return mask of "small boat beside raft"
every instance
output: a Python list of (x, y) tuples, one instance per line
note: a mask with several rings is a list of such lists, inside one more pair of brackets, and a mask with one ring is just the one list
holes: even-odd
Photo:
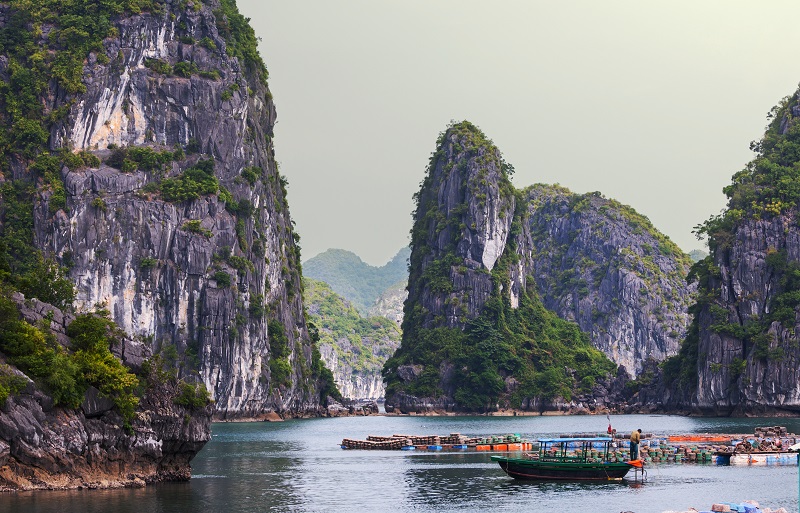
[(538, 453), (528, 453), (521, 457), (514, 458), (499, 456), (491, 456), (492, 460), (497, 462), (503, 471), (515, 479), (530, 480), (561, 480), (598, 481), (621, 480), (633, 468), (640, 470), (644, 473), (642, 461), (619, 462), (612, 458), (612, 439), (603, 437), (585, 438), (552, 438), (539, 440), (540, 448)]
[(760, 466), (769, 465), (798, 465), (798, 454), (795, 452), (764, 452), (736, 453), (714, 452), (716, 465), (756, 465)]
[(798, 451), (800, 451), (800, 444), (791, 445), (787, 450), (780, 437), (773, 439), (762, 439), (744, 440), (732, 447), (724, 448), (713, 453), (716, 465), (798, 465)]

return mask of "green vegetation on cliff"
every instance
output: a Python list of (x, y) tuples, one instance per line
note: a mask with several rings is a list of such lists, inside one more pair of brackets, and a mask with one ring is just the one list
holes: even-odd
[[(539, 222), (529, 223), (530, 231), (537, 253), (531, 257), (535, 260), (542, 256), (552, 262), (564, 263), (564, 270), (549, 273), (547, 287), (551, 295), (558, 296), (577, 290), (581, 298), (589, 294), (588, 279), (595, 283), (594, 289), (608, 272), (625, 267), (644, 280), (651, 293), (660, 291), (659, 281), (684, 282), (686, 270), (691, 266), (691, 257), (683, 252), (676, 244), (654, 227), (649, 219), (632, 208), (613, 199), (607, 199), (599, 192), (577, 194), (559, 185), (536, 184), (523, 190), (523, 196), (530, 199), (529, 211), (536, 211), (538, 215), (530, 216)], [(559, 241), (550, 235), (554, 219), (559, 219), (561, 204), (554, 200), (560, 200), (567, 204), (569, 215), (576, 219), (582, 215), (592, 219), (591, 238), (605, 241), (615, 225), (626, 227), (632, 239), (629, 247), (623, 247), (611, 257), (576, 252), (571, 242), (582, 235), (579, 231), (586, 226), (575, 223), (578, 227), (562, 228), (567, 234)], [(682, 304), (669, 297), (661, 300), (667, 310), (679, 310)], [(659, 263), (664, 257), (675, 263), (675, 268), (664, 271)]]
[[(53, 125), (64, 119), (75, 94), (87, 90), (83, 80), (84, 61), (93, 53), (99, 61), (108, 63), (112, 56), (104, 54), (103, 39), (118, 35), (111, 19), (124, 13), (139, 13), (143, 11), (163, 12), (164, 2), (153, 0), (108, 0), (101, 2), (82, 0), (12, 0), (6, 3), (9, 7), (9, 19), (0, 31), (0, 54), (8, 56), (8, 81), (0, 83), (0, 113), (4, 128), (0, 133), (0, 144), (4, 162), (0, 163), (5, 169), (8, 156), (15, 154), (31, 160), (44, 151)], [(57, 106), (47, 95), (52, 79), (66, 92), (66, 99)], [(49, 32), (43, 35), (45, 27)]]
[(33, 216), (32, 199), (35, 193), (34, 187), (20, 180), (0, 184), (0, 284), (19, 291), (29, 298), (35, 297), (59, 307), (70, 306), (74, 298), (74, 287), (66, 276), (66, 268), (59, 266), (53, 259), (47, 258), (33, 245)]
[[(10, 0), (7, 5), (7, 18), (0, 32), (0, 54), (7, 57), (6, 77), (0, 84), (0, 169), (8, 180), (11, 167), (21, 165), (29, 169), (25, 179), (9, 180), (0, 187), (0, 280), (25, 294), (62, 307), (70, 303), (74, 294), (64, 278), (66, 270), (33, 246), (31, 211), (38, 195), (46, 196), (52, 214), (65, 206), (65, 190), (60, 174), (63, 165), (73, 169), (100, 164), (96, 156), (84, 151), (73, 153), (66, 149), (55, 152), (48, 150), (50, 135), (59, 123), (63, 123), (78, 95), (85, 92), (84, 65), (92, 57), (100, 64), (117, 64), (123, 55), (106, 55), (103, 39), (120, 36), (114, 20), (121, 16), (146, 13), (164, 17), (167, 9), (187, 10), (186, 0), (167, 5), (163, 0), (106, 0), (99, 2), (84, 0)], [(240, 14), (234, 0), (221, 0), (219, 9), (214, 12), (219, 33), (227, 41), (227, 54), (237, 57), (244, 66), (248, 80), (266, 81), (267, 70), (257, 50), (258, 41), (248, 19)], [(182, 201), (217, 192), (217, 182), (212, 170), (206, 170), (200, 163), (177, 177), (164, 180), (160, 185), (166, 201)], [(116, 151), (109, 161), (124, 171), (161, 169), (167, 161), (183, 159), (183, 150), (155, 152), (148, 148), (127, 148)], [(216, 46), (210, 39), (198, 43), (213, 50)], [(196, 65), (182, 62), (175, 65), (178, 70)], [(196, 1), (195, 11), (202, 5)]]
[(139, 400), (136, 394), (139, 383), (138, 379), (114, 357), (109, 348), (118, 334), (113, 323), (107, 319), (93, 314), (79, 315), (67, 328), (67, 334), (71, 340), (71, 352), (60, 346), (47, 326), (38, 327), (21, 320), (16, 305), (9, 299), (0, 296), (0, 351), (7, 355), (10, 362), (32, 378), (52, 396), (55, 405), (76, 409), (80, 405), (89, 386), (97, 388), (103, 396), (111, 399), (127, 423), (131, 421)]
[(800, 103), (797, 93), (783, 99), (781, 103), (773, 108), (768, 115), (770, 122), (761, 141), (752, 143), (750, 148), (757, 153), (755, 158), (742, 170), (733, 175), (731, 184), (722, 189), (728, 199), (728, 207), (722, 214), (712, 217), (696, 227), (697, 237), (708, 236), (709, 247), (712, 253), (719, 249), (725, 249), (731, 246), (735, 229), (741, 220), (765, 218), (796, 210), (800, 201), (800, 149), (800, 124), (796, 121), (794, 112)]
[[(563, 320), (544, 308), (534, 288), (519, 291), (518, 305), (511, 307), (511, 271), (517, 266), (519, 257), (514, 251), (505, 251), (489, 273), (487, 269), (469, 270), (459, 254), (459, 243), (476, 229), (465, 216), (470, 198), (482, 210), (486, 204), (485, 190), (489, 167), (498, 174), (499, 205), (494, 205), (500, 219), (513, 215), (507, 248), (515, 248), (522, 230), (521, 192), (515, 190), (508, 177), (513, 168), (505, 162), (494, 144), (473, 124), (462, 122), (451, 126), (439, 138), (420, 191), (414, 196), (417, 202), (411, 240), (412, 249), (409, 282), (409, 298), (405, 304), (402, 345), (384, 367), (388, 398), (401, 392), (415, 396), (432, 398), (451, 397), (459, 410), (486, 411), (505, 406), (518, 407), (527, 399), (568, 399), (577, 393), (588, 392), (598, 379), (614, 371), (615, 365), (590, 345), (586, 337), (575, 324)], [(458, 276), (479, 278), (488, 274), (492, 290), (481, 311), (473, 318), (468, 318), (469, 291), (455, 290), (454, 283)], [(464, 180), (460, 193), (465, 202), (446, 211), (440, 209), (438, 182), (451, 173), (477, 169), (474, 181)], [(441, 299), (465, 321), (465, 327), (449, 326), (443, 316), (432, 316), (424, 304), (431, 296)], [(400, 367), (414, 368), (415, 378), (410, 380), (401, 377)]]
[[(101, 2), (49, 0), (13, 0), (6, 2), (8, 15), (5, 25), (0, 30), (0, 54), (7, 57), (6, 79), (0, 82), (0, 170), (8, 178), (12, 164), (25, 162), (30, 176), (23, 180), (7, 181), (0, 189), (0, 280), (23, 292), (28, 297), (37, 297), (58, 306), (71, 304), (73, 294), (70, 283), (64, 279), (65, 270), (33, 246), (32, 210), (36, 194), (43, 192), (48, 195), (52, 212), (64, 207), (65, 193), (59, 170), (65, 165), (74, 168), (95, 164), (97, 158), (85, 152), (74, 154), (68, 151), (52, 152), (48, 150), (49, 137), (54, 126), (64, 120), (76, 95), (86, 90), (83, 80), (83, 65), (92, 52), (100, 62), (109, 62), (110, 57), (104, 54), (102, 40), (117, 33), (110, 20), (115, 16), (127, 12), (162, 11), (164, 2), (149, 0), (109, 0)], [(60, 94), (54, 98), (50, 91), (53, 83), (58, 85)]]
[(309, 310), (308, 318), (319, 330), (319, 345), (331, 345), (339, 362), (339, 367), (351, 367), (353, 373), (365, 374), (379, 373), (384, 363), (399, 344), (400, 332), (396, 323), (383, 317), (364, 317), (342, 297), (335, 293), (329, 285), (323, 282), (304, 277), (304, 302)]
[[(317, 392), (315, 381), (325, 382), (324, 369), (306, 334), (300, 295), (300, 251), (286, 204), (286, 181), (278, 174), (271, 143), (274, 112), (266, 86), (267, 70), (257, 51), (258, 39), (233, 0), (194, 1), (180, 0), (11, 0), (0, 7), (0, 126), (0, 283), (3, 293), (17, 291), (61, 307), (69, 316), (75, 293), (66, 273), (81, 277), (82, 296), (87, 304), (108, 301), (113, 312), (117, 294), (91, 299), (91, 266), (126, 270), (130, 259), (138, 273), (115, 277), (130, 281), (137, 298), (150, 278), (154, 284), (161, 269), (170, 268), (167, 283), (188, 271), (176, 255), (196, 263), (195, 256), (182, 251), (166, 256), (160, 251), (142, 251), (137, 229), (153, 224), (137, 218), (143, 201), (189, 202), (206, 195), (219, 194), (229, 212), (235, 214), (235, 238), (229, 236), (228, 219), (224, 219), (228, 257), (200, 266), (207, 270), (203, 285), (214, 276), (227, 307), (198, 297), (189, 308), (187, 323), (157, 322), (144, 345), (176, 344), (187, 367), (203, 369), (201, 345), (223, 340), (236, 345), (246, 336), (266, 342), (265, 316), (282, 325), (271, 330), (271, 365), (277, 388), (289, 382), (289, 392), (274, 390), (275, 401), (301, 401)], [(143, 188), (139, 177), (127, 177), (131, 187), (118, 196), (114, 187), (92, 190), (96, 196), (67, 194), (62, 177), (65, 169), (97, 168), (107, 149), (112, 151), (105, 163), (126, 172), (143, 172), (148, 182)], [(158, 205), (178, 214), (162, 220), (163, 242), (171, 247), (178, 228), (205, 247), (197, 253), (202, 260), (209, 256), (208, 248), (221, 240), (214, 232), (227, 215), (211, 201), (210, 214), (191, 219), (187, 208)], [(89, 125), (104, 132), (97, 140), (80, 139), (83, 107), (93, 111), (109, 91), (118, 99)], [(251, 111), (249, 117), (227, 116), (233, 131), (228, 132), (209, 122), (220, 105)], [(34, 378), (64, 397), (64, 405), (74, 405), (73, 388), (66, 381), (42, 375)], [(169, 106), (186, 117), (190, 132), (169, 125), (170, 114), (153, 105), (166, 94)], [(156, 316), (169, 315), (170, 295), (178, 289), (161, 280)], [(197, 386), (183, 387), (180, 400), (194, 407), (203, 402)], [(33, 326), (35, 337), (53, 350), (46, 358), (62, 358), (42, 326)], [(84, 218), (103, 235), (95, 239), (69, 236), (82, 228)], [(107, 242), (118, 248), (137, 238), (135, 254), (100, 249)], [(103, 375), (93, 359), (78, 362), (93, 375)], [(242, 139), (227, 152), (225, 134), (238, 132)], [(221, 329), (211, 329), (205, 321), (224, 311)], [(159, 46), (159, 59), (141, 60), (153, 43)], [(132, 137), (118, 117), (135, 121), (137, 133)], [(144, 141), (142, 146), (117, 147), (110, 141)], [(203, 99), (191, 94), (202, 81)], [(26, 366), (24, 351), (17, 354), (20, 368)], [(7, 355), (17, 350), (9, 344), (3, 352)], [(216, 175), (210, 152), (218, 158)], [(205, 317), (209, 305), (218, 310)], [(265, 369), (261, 386), (268, 387)], [(75, 360), (68, 350), (64, 359)], [(36, 374), (36, 365), (25, 370)]]
[(219, 33), (226, 39), (228, 55), (237, 57), (248, 72), (248, 76), (261, 81), (266, 82), (268, 75), (267, 69), (258, 51), (258, 38), (249, 23), (250, 19), (245, 17), (239, 13), (235, 0), (220, 0), (220, 9), (214, 12)]

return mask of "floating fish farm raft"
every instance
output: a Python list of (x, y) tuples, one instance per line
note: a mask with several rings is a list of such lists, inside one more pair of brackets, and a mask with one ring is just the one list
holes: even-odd
[(489, 436), (485, 437), (468, 437), (455, 432), (448, 435), (443, 436), (435, 435), (409, 435), (397, 434), (389, 436), (368, 436), (366, 440), (343, 439), (341, 443), (341, 449), (403, 450), (430, 450), (434, 451), (451, 450), (460, 451), (469, 450), (503, 452), (514, 451), (532, 451), (535, 445), (538, 449), (538, 444), (523, 439), (518, 435)]
[[(711, 463), (717, 461), (714, 453), (740, 451), (749, 447), (753, 450), (778, 452), (797, 443), (799, 437), (780, 426), (756, 428), (754, 435), (730, 434), (687, 434), (660, 436), (648, 433), (643, 434), (639, 449), (639, 459), (649, 462), (694, 463)], [(456, 433), (448, 435), (413, 435), (397, 434), (389, 436), (368, 436), (366, 440), (344, 439), (340, 445), (342, 449), (428, 451), (480, 451), (505, 453), (539, 451), (539, 442), (524, 438), (518, 434), (471, 437)], [(630, 447), (629, 434), (616, 433), (612, 440), (617, 444), (612, 450), (612, 461), (624, 462), (630, 460)], [(604, 433), (571, 433), (559, 434), (559, 438), (613, 437)], [(602, 449), (600, 442), (592, 451)], [(577, 451), (580, 444), (576, 443), (573, 450)], [(589, 457), (601, 457), (598, 453)]]

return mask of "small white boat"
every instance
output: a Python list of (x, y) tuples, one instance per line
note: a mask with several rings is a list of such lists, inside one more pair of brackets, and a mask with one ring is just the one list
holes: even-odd
[(717, 465), (756, 465), (760, 466), (783, 465), (798, 465), (798, 452), (735, 452), (731, 453), (721, 452), (715, 452), (714, 454)]

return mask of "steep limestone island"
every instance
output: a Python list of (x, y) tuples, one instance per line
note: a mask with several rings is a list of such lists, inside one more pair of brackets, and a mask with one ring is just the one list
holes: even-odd
[(697, 300), (690, 309), (693, 318), (688, 335), (677, 356), (667, 361), (658, 380), (640, 392), (640, 402), (661, 403), (661, 408), (715, 415), (796, 415), (800, 409), (800, 346), (798, 342), (800, 295), (800, 164), (800, 95), (800, 90), (784, 100), (769, 113), (770, 122), (762, 141), (750, 145), (757, 155), (743, 170), (733, 175), (732, 183), (723, 189), (728, 199), (727, 210), (700, 225), (699, 234), (708, 236), (710, 255), (693, 266), (689, 276), (698, 286)]
[(579, 195), (557, 186), (538, 185), (517, 191), (508, 179), (513, 169), (481, 131), (467, 121), (451, 125), (440, 137), (417, 198), (412, 235), (408, 298), (404, 307), (402, 344), (383, 369), (387, 387), (386, 410), (405, 412), (454, 411), (483, 412), (506, 408), (534, 411), (579, 411), (608, 406), (636, 388), (623, 386), (634, 376), (645, 382), (653, 376), (646, 362), (657, 362), (676, 352), (688, 326), (687, 308), (693, 291), (684, 281), (689, 267), (689, 257), (632, 209), (594, 193)]
[(307, 326), (302, 301), (298, 237), (293, 232), (286, 199), (285, 180), (277, 171), (272, 142), (275, 111), (254, 33), (232, 1), (113, 0), (104, 2), (43, 0), (35, 4), (12, 0), (0, 5), (0, 143), (2, 147), (0, 205), (0, 489), (25, 489), (124, 486), (190, 477), (190, 459), (209, 441), (210, 420), (319, 415), (336, 389)]

